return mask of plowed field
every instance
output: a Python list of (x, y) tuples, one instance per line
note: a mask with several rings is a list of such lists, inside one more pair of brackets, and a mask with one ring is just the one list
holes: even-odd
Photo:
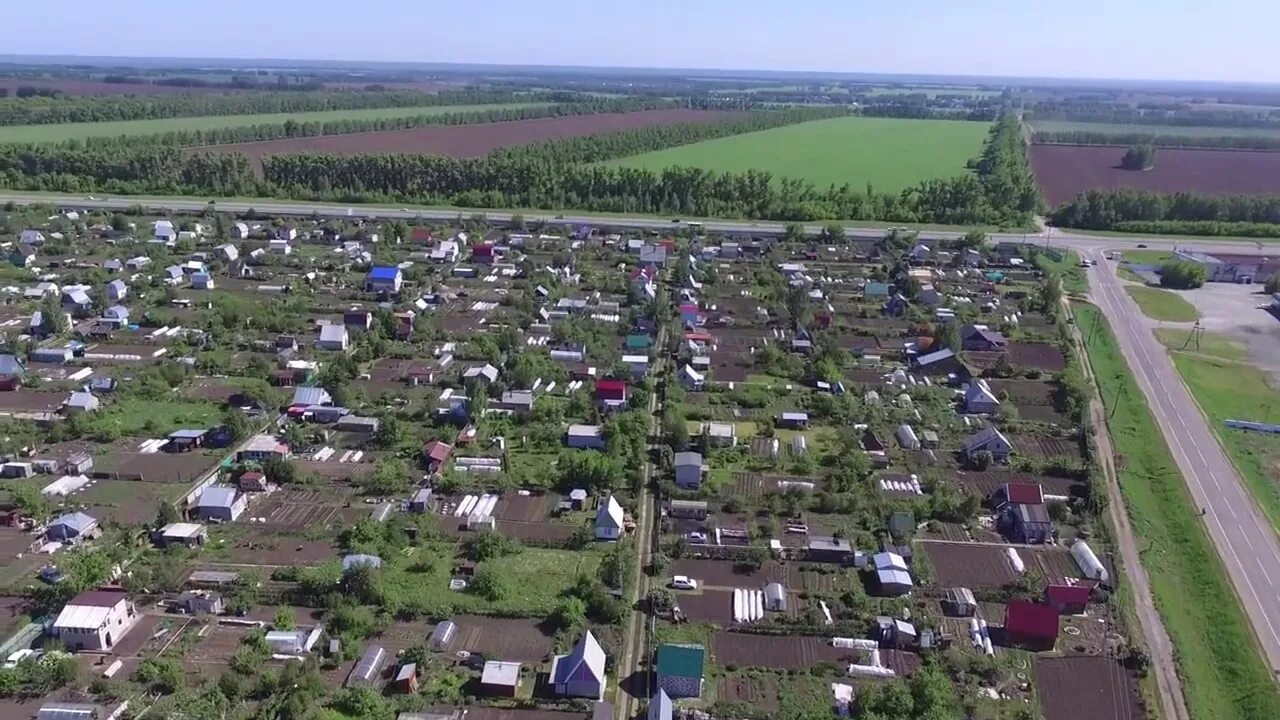
[(1165, 193), (1185, 191), (1206, 194), (1280, 194), (1280, 153), (1249, 151), (1158, 149), (1153, 169), (1143, 171), (1120, 170), (1120, 161), (1126, 151), (1124, 147), (1056, 145), (1033, 145), (1030, 149), (1030, 159), (1037, 180), (1048, 202), (1054, 205), (1069, 201), (1081, 192), (1091, 189), (1130, 187)]

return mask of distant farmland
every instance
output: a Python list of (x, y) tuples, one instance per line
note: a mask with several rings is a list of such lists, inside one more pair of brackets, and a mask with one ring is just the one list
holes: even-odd
[(1280, 152), (1176, 149), (1159, 149), (1153, 169), (1145, 171), (1120, 170), (1119, 164), (1127, 148), (1111, 146), (1033, 145), (1030, 149), (1030, 159), (1037, 180), (1048, 202), (1055, 205), (1069, 201), (1084, 190), (1129, 187), (1164, 193), (1185, 191), (1206, 194), (1280, 194)]
[(1280, 138), (1280, 128), (1186, 126), (1168, 125), (1152, 125), (1045, 120), (1041, 121), (1029, 120), (1028, 124), (1034, 132), (1086, 132), (1113, 135), (1145, 134), (1150, 135), (1186, 137), (1257, 137)]
[(147, 135), (184, 130), (188, 131), (281, 124), (289, 120), (297, 122), (321, 122), (341, 120), (360, 120), (425, 116), (459, 112), (468, 112), (544, 106), (548, 103), (405, 107), (322, 111), (311, 112), (189, 117), (146, 120), (6, 126), (0, 126), (0, 143), (33, 143), (54, 142), (92, 137), (113, 137), (125, 135)]
[(455, 157), (480, 157), (496, 149), (550, 140), (671, 124), (718, 121), (733, 117), (736, 113), (716, 111), (673, 109), (617, 113), (606, 113), (463, 125), (436, 126), (390, 131), (357, 133), (231, 144), (197, 149), (192, 152), (240, 152), (256, 160), (269, 155), (302, 152), (312, 152), (348, 155), (375, 153), (410, 153), (440, 155)]
[(879, 191), (897, 192), (926, 179), (951, 177), (965, 172), (966, 162), (979, 154), (989, 126), (978, 122), (850, 117), (821, 120), (697, 143), (610, 161), (608, 165), (657, 170), (674, 166), (690, 166), (719, 171), (745, 172), (752, 169), (770, 172), (776, 176), (804, 178), (820, 187), (847, 184), (857, 188), (870, 184)]

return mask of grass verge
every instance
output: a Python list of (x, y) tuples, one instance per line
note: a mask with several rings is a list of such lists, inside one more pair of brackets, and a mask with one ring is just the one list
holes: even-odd
[(1145, 287), (1130, 287), (1125, 288), (1126, 292), (1132, 297), (1146, 316), (1154, 320), (1172, 322), (1193, 322), (1199, 318), (1198, 312), (1194, 306), (1183, 298), (1171, 291)]
[(1248, 362), (1249, 358), (1247, 346), (1222, 334), (1202, 332), (1198, 342), (1191, 341), (1191, 332), (1187, 330), (1167, 328), (1161, 328), (1154, 331), (1157, 338), (1165, 347), (1193, 355), (1199, 355), (1239, 362)]
[(1060, 278), (1063, 290), (1070, 294), (1078, 294), (1082, 295), (1088, 291), (1087, 279), (1084, 268), (1080, 267), (1080, 258), (1076, 252), (1068, 250), (1063, 252), (1062, 259), (1055, 262), (1049, 253), (1037, 253), (1034, 258), (1034, 262), (1037, 268), (1046, 274), (1055, 275)]
[(1268, 376), (1252, 365), (1235, 361), (1175, 351), (1172, 357), (1176, 368), (1198, 404), (1207, 416), (1213, 430), (1273, 528), (1280, 534), (1280, 450), (1280, 436), (1228, 428), (1223, 425), (1225, 419), (1251, 420), (1261, 422), (1280, 422), (1280, 393), (1273, 387)]
[(1118, 457), (1119, 483), (1136, 532), (1146, 541), (1141, 557), (1148, 571), (1156, 604), (1176, 650), (1185, 695), (1192, 717), (1203, 720), (1248, 720), (1280, 716), (1280, 691), (1268, 673), (1255, 638), (1168, 449), (1103, 315), (1091, 305), (1076, 305), (1075, 312), (1108, 415), (1110, 432)]

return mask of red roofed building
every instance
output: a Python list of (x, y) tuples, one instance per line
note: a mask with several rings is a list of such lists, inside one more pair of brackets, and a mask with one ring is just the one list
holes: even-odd
[(704, 332), (691, 331), (684, 334), (685, 340), (701, 344), (708, 344), (713, 341), (713, 337), (711, 334)]
[(1063, 582), (1049, 584), (1045, 591), (1045, 604), (1051, 607), (1061, 615), (1072, 615), (1083, 614), (1086, 610), (1091, 594), (1095, 584), (1091, 582)]
[(419, 227), (411, 228), (409, 239), (412, 242), (422, 242), (427, 243), (431, 242), (433, 238), (433, 234), (430, 229)]
[(481, 243), (473, 247), (471, 259), (472, 263), (491, 264), (494, 262), (496, 254), (495, 248), (492, 243)]
[(627, 399), (627, 386), (624, 380), (603, 379), (596, 381), (594, 397), (598, 405), (605, 409), (616, 409), (626, 405)]
[(430, 471), (438, 471), (447, 461), (452, 453), (453, 447), (442, 442), (436, 441), (424, 446), (422, 452), (424, 462)]
[(1005, 483), (1003, 491), (1005, 501), (1009, 503), (1039, 505), (1044, 503), (1044, 498), (1042, 486), (1036, 483)]
[(664, 247), (668, 253), (674, 253), (676, 249), (676, 241), (672, 238), (666, 238), (657, 242), (657, 245)]
[(1006, 606), (1006, 614), (1003, 630), (1008, 643), (1035, 649), (1052, 650), (1057, 640), (1059, 629), (1059, 620), (1058, 611), (1047, 605), (1023, 601), (1011, 601)]

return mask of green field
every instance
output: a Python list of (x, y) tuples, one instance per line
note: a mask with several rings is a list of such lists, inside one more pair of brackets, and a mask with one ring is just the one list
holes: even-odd
[(425, 116), (456, 112), (467, 112), (541, 106), (547, 103), (528, 103), (524, 104), (505, 104), (384, 108), (290, 113), (212, 116), (105, 122), (0, 126), (0, 143), (31, 143), (54, 142), (91, 137), (105, 137), (149, 135), (173, 131), (192, 131), (277, 124), (292, 120), (296, 122), (322, 122), (340, 120), (363, 120)]
[(805, 178), (819, 187), (848, 184), (859, 189), (870, 183), (878, 191), (897, 192), (927, 179), (951, 177), (965, 172), (965, 163), (979, 154), (988, 129), (987, 123), (955, 121), (846, 117), (810, 122), (701, 142), (610, 161), (609, 166), (659, 170), (673, 166), (691, 166), (717, 171), (745, 172), (752, 169), (770, 172), (776, 176)]
[(1174, 292), (1154, 288), (1129, 286), (1124, 289), (1132, 297), (1146, 316), (1157, 321), (1174, 322), (1193, 322), (1199, 318), (1198, 310), (1192, 304)]
[(1245, 720), (1280, 717), (1280, 692), (1270, 675), (1247, 621), (1165, 442), (1102, 314), (1092, 305), (1076, 305), (1075, 312), (1108, 416), (1108, 425), (1118, 457), (1119, 480), (1129, 514), (1142, 545), (1142, 561), (1149, 574), (1155, 601), (1176, 650), (1189, 711), (1195, 720)]
[(1216, 333), (1202, 332), (1198, 342), (1189, 344), (1191, 333), (1187, 330), (1167, 328), (1155, 329), (1156, 337), (1165, 347), (1193, 354), (1240, 362), (1247, 362), (1249, 356), (1245, 345), (1224, 335)]
[(1183, 137), (1280, 137), (1280, 128), (1221, 127), (1125, 124), (1121, 123), (1101, 123), (1049, 120), (1032, 120), (1028, 123), (1033, 131), (1056, 132), (1093, 132), (1120, 135), (1137, 133)]

